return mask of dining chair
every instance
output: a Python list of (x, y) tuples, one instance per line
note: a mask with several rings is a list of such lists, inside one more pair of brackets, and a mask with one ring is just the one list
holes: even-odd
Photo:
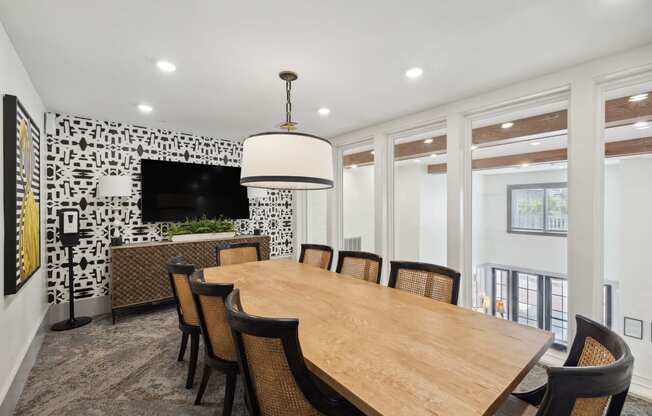
[(348, 275), (356, 278), (376, 283), (379, 284), (382, 266), (382, 258), (376, 254), (358, 251), (340, 251), (338, 254), (338, 263), (336, 269), (337, 273)]
[(259, 317), (247, 314), (242, 308), (239, 289), (234, 289), (226, 300), (227, 315), (235, 343), (239, 364), (245, 383), (248, 411), (250, 416), (310, 416), (325, 415), (330, 416), (363, 415), (358, 409), (323, 383), (308, 370), (300, 347), (298, 332), (299, 320), (292, 319)]
[(333, 258), (333, 250), (330, 246), (314, 244), (302, 244), (300, 253), (299, 262), (323, 269), (330, 270)]
[(622, 338), (608, 328), (583, 316), (576, 315), (577, 333), (563, 367), (551, 367), (547, 369), (548, 379), (546, 384), (532, 391), (523, 393), (512, 393), (498, 412), (497, 416), (531, 415), (542, 416), (620, 416), (629, 388), (633, 370), (634, 359), (629, 348)]
[(194, 383), (194, 378), (198, 357), (200, 331), (199, 321), (196, 309), (188, 281), (188, 277), (195, 273), (195, 268), (192, 264), (188, 264), (182, 257), (175, 257), (167, 268), (169, 278), (178, 316), (179, 327), (182, 333), (182, 338), (178, 361), (183, 361), (189, 338), (190, 338), (190, 359), (186, 384), (187, 389), (191, 389)]
[(460, 285), (460, 273), (450, 268), (427, 263), (400, 261), (392, 261), (388, 286), (451, 304), (457, 305)]
[(203, 277), (203, 271), (198, 271), (188, 280), (191, 289), (198, 316), (205, 347), (205, 358), (202, 379), (194, 404), (199, 405), (205, 392), (210, 377), (213, 370), (217, 370), (226, 376), (226, 383), (222, 414), (226, 416), (231, 415), (233, 405), (238, 368), (236, 352), (226, 314), (225, 299), (233, 289), (233, 284), (227, 284), (205, 283)]
[(251, 243), (241, 243), (221, 244), (216, 247), (216, 266), (222, 266), (251, 262), (260, 261), (260, 247), (258, 243), (255, 242)]

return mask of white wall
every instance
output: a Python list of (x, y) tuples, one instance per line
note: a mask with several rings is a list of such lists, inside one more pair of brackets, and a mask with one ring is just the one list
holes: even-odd
[(566, 170), (548, 170), (548, 171), (496, 174), (485, 175), (476, 173), (472, 176), (474, 181), (481, 181), (482, 186), (474, 187), (473, 201), (474, 221), (473, 227), (474, 233), (474, 248), (478, 251), (477, 256), (474, 252), (474, 264), (492, 263), (555, 273), (566, 274), (567, 270), (566, 254), (567, 250), (567, 237), (527, 235), (507, 232), (507, 185), (513, 185), (558, 182), (566, 182)]
[(393, 259), (397, 260), (418, 261), (446, 265), (446, 229), (447, 225), (446, 200), (446, 174), (428, 175), (426, 164), (418, 164), (410, 162), (394, 165), (394, 252)]
[[(41, 199), (41, 267), (15, 295), (4, 296), (4, 276), (0, 281), (0, 328), (2, 340), (0, 342), (0, 403), (3, 401), (24, 356), (44, 317), (48, 307), (46, 295), (45, 232), (45, 202), (43, 197), (45, 183), (43, 174), (41, 181), (42, 190)], [(3, 27), (0, 23), (0, 93), (16, 95), (38, 125), (41, 132), (42, 142), (45, 143), (43, 123), (45, 108), (9, 39)], [(43, 145), (41, 156), (41, 173), (45, 171), (45, 149)], [(4, 242), (4, 212), (0, 217), (0, 228)], [(3, 167), (0, 167), (0, 188), (3, 192)], [(4, 247), (0, 252), (0, 264), (4, 264)], [(0, 117), (0, 133), (2, 130), (2, 117)]]
[(419, 259), (420, 261), (443, 265), (447, 265), (447, 189), (446, 185), (447, 179), (446, 174), (431, 175), (426, 173), (421, 182), (420, 196), (421, 200), (420, 221), (421, 223), (419, 235), (420, 254)]
[(410, 164), (395, 166), (394, 171), (395, 178), (394, 187), (394, 259), (418, 261), (420, 256), (421, 210), (421, 194), (422, 182), (427, 173), (425, 165), (417, 164)]
[(306, 232), (306, 243), (313, 244), (328, 244), (327, 229), (327, 207), (328, 191), (306, 191), (306, 213), (307, 217)]
[(605, 278), (617, 281), (617, 287), (614, 295), (617, 305), (614, 317), (614, 325), (621, 329), (623, 316), (643, 320), (643, 341), (628, 337), (623, 337), (631, 348), (636, 360), (634, 372), (638, 377), (643, 378), (648, 385), (652, 387), (652, 350), (650, 326), (652, 319), (651, 297), (652, 291), (652, 222), (649, 217), (652, 207), (652, 186), (650, 182), (652, 175), (652, 157), (634, 157), (621, 160), (617, 165), (607, 166), (606, 173), (605, 199), (607, 202), (605, 206)]
[(374, 218), (374, 165), (348, 169), (344, 169), (342, 190), (343, 194), (343, 238), (362, 237), (362, 251), (375, 252)]

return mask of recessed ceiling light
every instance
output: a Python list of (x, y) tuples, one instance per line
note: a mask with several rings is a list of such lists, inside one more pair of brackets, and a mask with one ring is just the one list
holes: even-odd
[(331, 111), (330, 109), (325, 107), (322, 107), (317, 110), (317, 111), (320, 115), (325, 116), (329, 115)]
[(431, 138), (429, 138), (425, 140), (424, 141), (425, 144), (429, 144), (433, 143), (433, 139)]
[(638, 121), (640, 122), (636, 122), (634, 125), (635, 128), (640, 130), (647, 129), (651, 127), (652, 127), (652, 123), (651, 123), (647, 121)]
[(541, 142), (535, 141), (536, 142), (531, 142), (530, 145), (533, 146), (537, 146), (541, 145)]
[(418, 67), (408, 69), (405, 73), (406, 78), (414, 79), (419, 78), (423, 73), (423, 69)]
[(479, 148), (478, 147), (477, 145), (472, 145), (471, 148), (471, 150), (475, 150)]
[(372, 150), (370, 153), (372, 154), (370, 155), (375, 155), (375, 151)]
[(631, 102), (637, 102), (645, 100), (648, 98), (648, 93), (641, 93), (643, 94), (639, 94), (631, 96), (630, 96), (628, 101)]
[(349, 168), (354, 169), (358, 167), (358, 166), (354, 164), (349, 166), (351, 167)]
[(147, 104), (139, 104), (138, 107), (139, 110), (144, 113), (150, 113), (153, 111), (153, 107)]
[(515, 124), (512, 122), (506, 122), (502, 124), (501, 123), (501, 128), (506, 129), (510, 128)]
[(437, 154), (431, 154), (430, 157), (432, 158), (436, 158), (437, 156)]
[(157, 60), (156, 65), (159, 69), (160, 70), (167, 73), (175, 72), (176, 70), (176, 65), (168, 61), (162, 60)]
[(522, 169), (523, 168), (529, 167), (529, 163), (524, 163), (520, 165)]

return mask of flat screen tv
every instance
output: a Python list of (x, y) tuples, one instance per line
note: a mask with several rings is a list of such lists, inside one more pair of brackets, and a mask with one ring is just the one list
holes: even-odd
[(189, 218), (200, 218), (204, 216), (211, 218), (216, 218), (222, 216), (233, 219), (249, 219), (249, 204), (246, 187), (240, 185), (240, 168), (175, 162), (149, 160), (143, 159), (141, 163), (141, 190), (142, 216), (143, 222), (176, 222), (183, 221)]

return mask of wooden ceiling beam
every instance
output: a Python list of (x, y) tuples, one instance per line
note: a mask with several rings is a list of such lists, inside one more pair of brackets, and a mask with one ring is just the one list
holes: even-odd
[(439, 153), (445, 153), (447, 149), (447, 139), (446, 135), (431, 138), (432, 142), (428, 143), (423, 140), (409, 142), (396, 144), (394, 148), (394, 155), (396, 160), (402, 160), (416, 158)]
[(512, 121), (513, 125), (509, 128), (502, 128), (503, 123), (477, 128), (473, 129), (472, 136), (473, 144), (480, 145), (492, 142), (506, 140), (543, 133), (563, 130), (567, 129), (567, 110), (561, 110), (553, 112), (525, 118)]
[(628, 97), (619, 98), (606, 101), (605, 106), (605, 124), (609, 127), (631, 124), (637, 121), (648, 119), (652, 116), (652, 91), (649, 91), (647, 99), (635, 102), (630, 102)]
[[(521, 137), (563, 130), (567, 129), (567, 110), (562, 110), (534, 116), (513, 120), (513, 127), (502, 129), (502, 123), (473, 129), (472, 138), (474, 144), (479, 145), (499, 141), (514, 139)], [(632, 124), (639, 120), (652, 120), (652, 90), (647, 99), (636, 102), (630, 102), (628, 97), (609, 100), (605, 103), (605, 121), (607, 127), (612, 127)], [(399, 144), (395, 145), (395, 160), (402, 160), (416, 158), (435, 153), (445, 153), (447, 148), (445, 135), (433, 137), (433, 142), (428, 144), (421, 140)], [(373, 163), (373, 156), (367, 151), (360, 153), (361, 157), (354, 157), (358, 154), (344, 156), (344, 167), (354, 165), (363, 166)]]
[(513, 166), (547, 163), (567, 160), (567, 149), (553, 149), (555, 150), (550, 150), (495, 157), (478, 159), (472, 161), (473, 170), (479, 170), (499, 168)]
[[(504, 156), (476, 159), (472, 161), (473, 170), (479, 170), (521, 166), (524, 164), (536, 164), (558, 162), (567, 160), (567, 149), (556, 149), (545, 151), (535, 152)], [(652, 154), (652, 136), (643, 138), (625, 140), (605, 143), (605, 157), (609, 158), (645, 154)], [(447, 168), (445, 163), (428, 165), (428, 174), (439, 174), (446, 173)]]
[(348, 168), (354, 166), (365, 166), (373, 164), (375, 159), (374, 155), (371, 150), (347, 155), (343, 155), (343, 167)]

